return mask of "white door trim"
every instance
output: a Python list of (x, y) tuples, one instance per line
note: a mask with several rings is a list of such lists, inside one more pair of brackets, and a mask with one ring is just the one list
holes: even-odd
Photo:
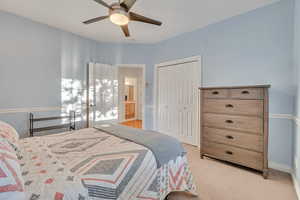
[(146, 101), (145, 97), (146, 87), (146, 65), (144, 64), (118, 64), (117, 67), (120, 68), (124, 67), (133, 68), (142, 68), (143, 70), (143, 83), (142, 81), (143, 88), (142, 105), (142, 128), (145, 128), (145, 109), (146, 105), (145, 107)]
[[(165, 67), (167, 66), (180, 64), (192, 62), (196, 62), (198, 63), (200, 75), (199, 80), (199, 87), (203, 86), (202, 85), (202, 57), (200, 56), (195, 56), (191, 57), (168, 61), (157, 64), (155, 64), (154, 74), (153, 89), (153, 106), (154, 104), (153, 111), (153, 129), (157, 131), (157, 122), (158, 116), (157, 118), (158, 110), (158, 69), (161, 67)], [(200, 139), (199, 135), (201, 134), (197, 134), (197, 138), (198, 146), (200, 146)], [(200, 129), (200, 121), (198, 124), (198, 133)], [(199, 101), (200, 104), (201, 102), (200, 101), (200, 95), (198, 95)], [(200, 105), (199, 103), (199, 109), (200, 109)], [(200, 114), (200, 110), (199, 111)]]
[[(201, 62), (201, 56), (193, 56), (195, 57), (190, 57), (181, 59), (173, 60), (160, 63), (155, 65), (156, 68), (161, 67), (172, 65), (183, 64), (181, 63), (192, 62)], [(201, 65), (200, 66), (201, 68)]]

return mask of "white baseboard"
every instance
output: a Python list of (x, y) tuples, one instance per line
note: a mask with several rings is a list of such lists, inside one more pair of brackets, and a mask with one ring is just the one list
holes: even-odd
[(300, 187), (298, 179), (296, 177), (296, 172), (298, 171), (299, 167), (298, 163), (299, 159), (299, 156), (297, 155), (295, 155), (294, 160), (294, 172), (290, 175), (292, 175), (292, 178), (294, 186), (298, 199), (300, 200)]
[(270, 168), (280, 171), (292, 174), (293, 172), (293, 170), (290, 166), (281, 164), (274, 162), (269, 162), (269, 168)]
[(298, 199), (299, 200), (300, 198), (300, 186), (295, 174), (293, 172), (292, 174), (292, 178), (294, 186)]
[(297, 198), (299, 200), (300, 200), (300, 186), (293, 169), (289, 166), (280, 164), (273, 162), (269, 162), (269, 168), (275, 169), (276, 170), (285, 172), (291, 174), (294, 187), (296, 192)]

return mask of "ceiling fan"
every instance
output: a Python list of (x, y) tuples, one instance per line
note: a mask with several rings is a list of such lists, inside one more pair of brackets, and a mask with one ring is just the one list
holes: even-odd
[(148, 18), (133, 12), (130, 12), (130, 10), (134, 4), (135, 4), (136, 0), (125, 0), (121, 2), (121, 0), (117, 3), (112, 3), (114, 4), (109, 5), (102, 0), (93, 0), (96, 2), (104, 6), (109, 9), (108, 15), (94, 18), (83, 22), (85, 24), (89, 24), (93, 23), (109, 18), (111, 22), (121, 27), (126, 37), (129, 37), (130, 35), (128, 24), (131, 21), (137, 21), (141, 22), (160, 26), (161, 24), (162, 26), (162, 22)]

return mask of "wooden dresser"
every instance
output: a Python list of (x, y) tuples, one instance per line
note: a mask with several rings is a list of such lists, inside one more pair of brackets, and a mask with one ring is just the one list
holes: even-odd
[(264, 178), (268, 177), (268, 105), (268, 89), (271, 85), (258, 85), (256, 86), (222, 87), (206, 87), (200, 88), (201, 92), (201, 157), (206, 156), (215, 158), (234, 163), (261, 171)]

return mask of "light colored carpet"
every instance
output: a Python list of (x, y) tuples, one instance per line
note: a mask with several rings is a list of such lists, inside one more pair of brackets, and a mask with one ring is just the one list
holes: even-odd
[(184, 146), (188, 152), (189, 163), (197, 186), (199, 197), (192, 197), (182, 194), (171, 194), (168, 200), (243, 200), (297, 200), (296, 194), (290, 175), (285, 173), (279, 172), (271, 169), (269, 179), (266, 180), (262, 178), (260, 173), (235, 166), (222, 163), (222, 162), (206, 158), (201, 161), (198, 148), (186, 145)]

